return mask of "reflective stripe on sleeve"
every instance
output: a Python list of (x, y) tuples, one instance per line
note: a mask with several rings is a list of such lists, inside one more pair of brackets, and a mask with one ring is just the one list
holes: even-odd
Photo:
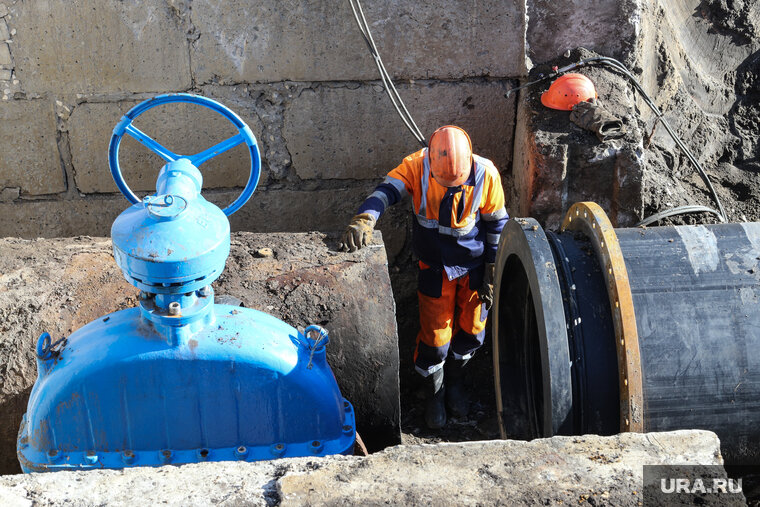
[(491, 213), (485, 213), (481, 214), (482, 219), (488, 221), (495, 221), (500, 220), (507, 217), (507, 210), (503, 207)]
[(493, 245), (498, 245), (500, 238), (500, 234), (494, 234), (488, 233), (486, 236), (486, 242)]
[(368, 196), (368, 198), (372, 198), (373, 197), (378, 199), (382, 202), (383, 206), (383, 210), (385, 209), (389, 206), (389, 202), (388, 197), (384, 192), (380, 190), (377, 190)]
[(382, 183), (388, 184), (394, 187), (398, 191), (400, 195), (400, 199), (403, 199), (408, 193), (405, 186), (404, 182), (398, 179), (389, 176), (388, 175)]
[(430, 166), (429, 161), (428, 150), (427, 148), (424, 149), (423, 170), (421, 180), (421, 192), (420, 205), (417, 211), (418, 216), (426, 217), (426, 198), (428, 187), (429, 178), (430, 172)]
[(476, 211), (480, 208), (483, 193), (486, 170), (484, 166), (480, 161), (480, 157), (473, 155), (475, 176), (475, 185), (471, 202), (470, 203), (470, 214)]

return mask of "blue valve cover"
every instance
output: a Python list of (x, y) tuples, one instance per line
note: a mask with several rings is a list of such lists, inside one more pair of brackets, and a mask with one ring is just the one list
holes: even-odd
[(136, 308), (118, 311), (88, 324), (70, 336), (58, 355), (37, 361), (39, 372), (19, 434), (18, 454), (24, 472), (189, 463), (200, 461), (243, 460), (250, 461), (283, 457), (352, 453), (355, 435), (353, 406), (343, 398), (325, 358), (325, 346), (317, 346), (292, 327), (271, 316), (255, 310), (215, 304), (204, 326), (173, 347)]
[(149, 197), (125, 210), (114, 222), (111, 231), (116, 262), (131, 283), (144, 291), (152, 293), (173, 293), (180, 284), (183, 292), (188, 292), (209, 284), (221, 274), (230, 248), (230, 232), (228, 219), (220, 209), (200, 196), (190, 199), (168, 194)]

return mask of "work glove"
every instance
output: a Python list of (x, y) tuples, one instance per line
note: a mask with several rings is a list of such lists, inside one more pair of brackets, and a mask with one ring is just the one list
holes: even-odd
[(372, 235), (376, 220), (373, 216), (368, 213), (362, 213), (353, 217), (341, 239), (340, 248), (343, 251), (352, 252), (372, 243)]
[(593, 102), (589, 101), (582, 101), (575, 105), (570, 114), (570, 120), (580, 127), (595, 133), (600, 141), (604, 141), (623, 137), (626, 132), (623, 122), (608, 111), (597, 101)]
[(476, 290), (480, 299), (485, 306), (485, 311), (490, 311), (493, 304), (494, 292), (493, 285), (495, 269), (495, 263), (486, 263), (485, 268), (482, 285)]

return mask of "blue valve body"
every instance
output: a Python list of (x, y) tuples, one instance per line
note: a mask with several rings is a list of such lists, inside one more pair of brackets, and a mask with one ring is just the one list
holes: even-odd
[[(324, 346), (312, 351), (309, 340), (289, 325), (257, 310), (215, 304), (201, 328), (171, 346), (163, 334), (142, 317), (138, 307), (116, 312), (90, 323), (68, 337), (67, 344), (57, 357), (38, 361), (39, 372), (19, 434), (18, 455), (24, 472), (126, 467), (231, 460), (253, 461), (285, 457), (352, 454), (355, 436), (354, 408), (342, 396), (325, 358)], [(54, 461), (47, 456), (54, 451)]]
[[(115, 312), (88, 324), (65, 339), (53, 343), (49, 334), (41, 334), (37, 348), (38, 374), (19, 433), (17, 452), (24, 472), (143, 466), (229, 460), (251, 461), (281, 457), (312, 456), (352, 452), (356, 434), (353, 406), (343, 398), (324, 354), (328, 332), (314, 325), (306, 328), (319, 336), (305, 336), (284, 322), (256, 310), (216, 304), (210, 284), (221, 274), (230, 250), (230, 226), (226, 216), (243, 205), (253, 191), (249, 183), (243, 195), (224, 211), (201, 197), (202, 177), (198, 165), (243, 139), (255, 155), (252, 166), (258, 165), (258, 149), (247, 125), (236, 124), (242, 134), (194, 156), (184, 157), (174, 154), (129, 125), (138, 114), (156, 105), (171, 102), (196, 102), (240, 119), (219, 103), (201, 97), (181, 94), (157, 97), (135, 107), (115, 129), (132, 134), (167, 161), (157, 177), (156, 193), (140, 201), (130, 191), (124, 195), (134, 204), (116, 219), (111, 229), (115, 259), (127, 280), (141, 290), (140, 307)], [(127, 187), (112, 159), (111, 170), (121, 190)], [(118, 142), (112, 144), (111, 154), (118, 156)], [(258, 181), (258, 167), (250, 176)]]

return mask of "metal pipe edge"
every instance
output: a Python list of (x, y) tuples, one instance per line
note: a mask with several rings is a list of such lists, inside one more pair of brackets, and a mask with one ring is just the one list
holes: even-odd
[(538, 288), (529, 294), (534, 308), (542, 369), (541, 389), (542, 413), (537, 413), (540, 436), (550, 436), (558, 434), (569, 434), (567, 426), (572, 416), (572, 382), (564, 307), (554, 259), (547, 237), (538, 222), (532, 218), (519, 218), (509, 221), (502, 232), (496, 258), (494, 282), (495, 289), (492, 322), (494, 377), (498, 422), (501, 438), (508, 438), (504, 413), (499, 344), (501, 333), (499, 326), (501, 307), (502, 279), (507, 262), (513, 256), (518, 257), (528, 279), (528, 288)]
[(571, 207), (565, 217), (561, 226), (561, 232), (570, 231), (583, 233), (590, 240), (604, 277), (607, 288), (615, 334), (619, 377), (620, 401), (620, 431), (644, 432), (644, 420), (643, 385), (639, 341), (632, 295), (625, 262), (616, 233), (607, 215), (598, 204), (591, 202), (578, 202)]

